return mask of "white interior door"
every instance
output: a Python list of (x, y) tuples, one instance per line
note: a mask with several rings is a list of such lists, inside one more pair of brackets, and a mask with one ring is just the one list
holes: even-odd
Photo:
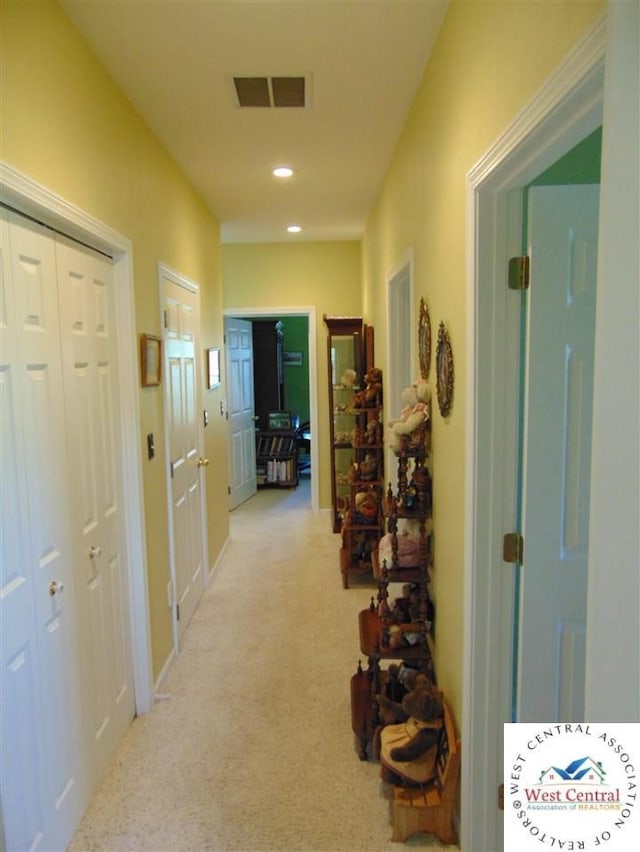
[(230, 441), (229, 464), (230, 495), (229, 508), (233, 509), (257, 492), (256, 472), (253, 370), (252, 322), (233, 318), (224, 318), (225, 336), (226, 370), (228, 388)]
[(525, 545), (521, 579), (519, 660), (517, 684), (518, 722), (579, 721), (583, 719), (585, 687), (585, 639), (592, 406), (599, 187), (595, 186), (536, 187), (530, 191), (529, 226), (531, 281), (528, 303), (523, 478), (523, 529)]
[(83, 746), (78, 651), (82, 645), (76, 633), (71, 520), (67, 501), (68, 477), (65, 444), (65, 419), (54, 243), (44, 229), (18, 216), (1, 214), (3, 287), (0, 296), (0, 325), (2, 333), (1, 396), (1, 558), (2, 699), (0, 776), (5, 840), (7, 849), (64, 849), (84, 811), (87, 785), (82, 763)]
[(181, 640), (202, 595), (205, 581), (203, 504), (204, 470), (207, 463), (200, 451), (202, 440), (199, 416), (198, 358), (200, 321), (199, 310), (199, 293), (196, 286), (163, 274), (162, 285), (165, 325), (165, 401), (167, 425), (171, 504), (172, 555), (175, 614), (179, 642)]
[(72, 518), (74, 575), (78, 612), (85, 717), (89, 739), (86, 747), (92, 758), (92, 783), (96, 783), (103, 775), (133, 717), (135, 706), (129, 630), (128, 582), (121, 470), (122, 446), (119, 426), (118, 359), (114, 304), (115, 294), (111, 259), (59, 237), (55, 239), (60, 313), (70, 483), (69, 495)]

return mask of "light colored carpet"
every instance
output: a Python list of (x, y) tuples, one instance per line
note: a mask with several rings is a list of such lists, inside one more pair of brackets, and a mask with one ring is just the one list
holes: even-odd
[[(172, 852), (195, 850), (315, 850), (319, 852), (398, 850), (403, 846), (390, 842), (389, 800), (379, 778), (379, 765), (358, 760), (350, 720), (349, 681), (359, 658), (357, 615), (376, 591), (371, 585), (342, 590), (338, 559), (339, 537), (331, 533), (328, 513), (311, 513), (308, 480), (295, 490), (263, 490), (231, 514), (231, 541), (186, 633), (183, 649), (161, 688), (170, 698), (158, 702), (149, 715), (135, 719), (70, 848), (71, 852), (94, 850)], [(440, 847), (433, 837), (421, 834), (406, 842), (409, 847)]]

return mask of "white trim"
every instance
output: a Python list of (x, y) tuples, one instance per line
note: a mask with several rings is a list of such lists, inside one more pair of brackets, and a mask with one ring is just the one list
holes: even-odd
[(134, 311), (132, 245), (128, 239), (7, 164), (0, 162), (0, 198), (3, 202), (76, 239), (113, 257), (114, 280), (118, 291), (116, 302), (116, 319), (119, 354), (119, 380), (121, 401), (122, 461), (126, 550), (128, 569), (131, 641), (136, 713), (140, 715), (150, 711), (153, 705), (153, 693), (150, 624), (148, 606), (148, 587), (141, 458), (139, 439), (141, 430), (137, 390), (138, 358)]
[[(388, 417), (394, 418), (400, 416), (400, 395), (402, 387), (392, 387), (391, 353), (394, 348), (391, 323), (392, 315), (392, 289), (399, 276), (408, 268), (409, 290), (409, 348), (411, 361), (410, 365), (411, 375), (407, 385), (419, 376), (417, 352), (417, 327), (415, 307), (415, 251), (411, 245), (403, 255), (401, 260), (386, 277), (386, 311), (385, 326), (387, 333), (386, 361), (385, 366), (385, 410)], [(384, 470), (389, 471), (394, 470), (396, 465), (394, 453), (387, 442), (384, 457)]]
[(504, 637), (510, 635), (512, 620), (512, 574), (501, 558), (501, 538), (512, 522), (515, 454), (515, 422), (501, 417), (500, 412), (513, 407), (513, 360), (507, 356), (516, 347), (518, 325), (506, 286), (506, 264), (510, 253), (520, 254), (520, 189), (601, 123), (605, 26), (603, 15), (560, 67), (467, 176), (466, 300), (468, 305), (466, 339), (470, 367), (467, 372), (464, 604), (462, 744), (465, 754), (462, 764), (461, 799), (461, 849), (495, 849), (500, 842), (497, 788), (502, 776), (502, 723), (509, 720), (510, 670), (511, 649)]
[(209, 585), (213, 578), (215, 572), (218, 568), (221, 563), (227, 548), (231, 541), (230, 535), (225, 540), (213, 565), (210, 566), (209, 575), (207, 581), (207, 585)]
[[(297, 307), (288, 307), (244, 308), (224, 308), (223, 313), (224, 317), (242, 318), (261, 317), (306, 316), (308, 320), (309, 387), (310, 419), (311, 432), (312, 436), (318, 436), (318, 395), (317, 372), (317, 327), (316, 308), (312, 306), (303, 306)], [(314, 512), (319, 511), (319, 462), (318, 439), (311, 439), (311, 507)]]

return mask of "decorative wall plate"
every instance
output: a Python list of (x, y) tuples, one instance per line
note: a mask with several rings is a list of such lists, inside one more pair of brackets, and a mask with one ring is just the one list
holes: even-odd
[(448, 331), (442, 321), (439, 325), (436, 358), (436, 378), (438, 403), (441, 415), (445, 417), (449, 415), (452, 407), (454, 390), (454, 369), (452, 349)]
[(429, 378), (431, 355), (431, 327), (429, 311), (425, 299), (421, 297), (420, 301), (418, 335), (419, 365), (421, 378), (425, 380)]

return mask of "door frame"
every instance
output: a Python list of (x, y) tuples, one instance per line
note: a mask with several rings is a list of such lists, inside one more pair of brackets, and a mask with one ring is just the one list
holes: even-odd
[[(387, 360), (385, 368), (385, 401), (387, 409), (394, 415), (399, 413), (402, 406), (400, 395), (404, 387), (408, 386), (419, 374), (417, 367), (417, 325), (415, 311), (415, 249), (411, 246), (404, 254), (398, 264), (394, 266), (386, 278), (386, 327), (388, 331), (387, 350)], [(398, 387), (395, 382), (397, 371), (392, 371), (392, 360), (396, 347), (392, 335), (398, 315), (397, 308), (400, 299), (406, 300), (409, 318), (409, 327), (407, 337), (410, 355), (410, 371), (411, 375), (404, 385), (400, 382)], [(394, 470), (394, 453), (387, 444), (385, 455), (385, 470)]]
[(606, 20), (603, 14), (543, 87), (467, 175), (467, 313), (466, 346), (471, 358), (466, 384), (467, 403), (466, 430), (464, 608), (462, 741), (466, 752), (462, 763), (461, 814), (462, 848), (499, 848), (498, 785), (502, 779), (502, 723), (511, 719), (510, 694), (514, 580), (513, 569), (502, 561), (502, 534), (514, 530), (517, 457), (517, 384), (519, 336), (519, 302), (507, 288), (508, 257), (521, 254), (522, 188), (602, 123)]
[(136, 714), (141, 715), (152, 710), (154, 696), (149, 613), (146, 543), (144, 533), (144, 511), (141, 452), (139, 442), (141, 430), (137, 384), (138, 368), (137, 339), (134, 308), (132, 245), (130, 240), (6, 163), (0, 161), (0, 197), (3, 203), (78, 241), (113, 257), (113, 275), (118, 297), (115, 301), (116, 333), (119, 353), (118, 378), (121, 400), (120, 423), (122, 434), (122, 464), (125, 529), (125, 547), (128, 570), (129, 619)]
[(319, 485), (318, 420), (317, 360), (317, 347), (316, 308), (308, 306), (303, 307), (231, 308), (224, 308), (223, 313), (224, 317), (249, 318), (295, 316), (302, 316), (308, 319), (308, 372), (311, 434), (317, 438), (311, 440), (311, 507), (314, 512), (319, 512)]
[[(175, 534), (173, 522), (173, 501), (170, 469), (169, 418), (168, 383), (163, 381), (162, 397), (164, 434), (168, 437), (165, 441), (165, 481), (167, 498), (169, 558), (172, 595), (171, 609), (172, 613), (173, 650), (176, 657), (180, 650), (178, 621), (176, 604), (177, 592), (175, 554)], [(200, 312), (200, 285), (160, 261), (158, 265), (159, 312), (159, 320), (163, 335), (162, 372), (167, 376), (166, 349), (164, 342), (164, 313), (165, 296), (163, 279), (167, 279), (176, 285), (196, 295), (198, 299), (199, 336), (195, 348), (196, 390), (197, 395), (196, 412), (202, 412), (200, 345), (201, 319)], [(206, 496), (206, 478), (201, 468), (200, 479), (201, 546), (203, 573), (203, 592), (210, 582), (208, 539), (207, 535), (208, 523)], [(201, 454), (204, 450), (204, 428), (202, 418), (197, 416), (198, 442)]]

